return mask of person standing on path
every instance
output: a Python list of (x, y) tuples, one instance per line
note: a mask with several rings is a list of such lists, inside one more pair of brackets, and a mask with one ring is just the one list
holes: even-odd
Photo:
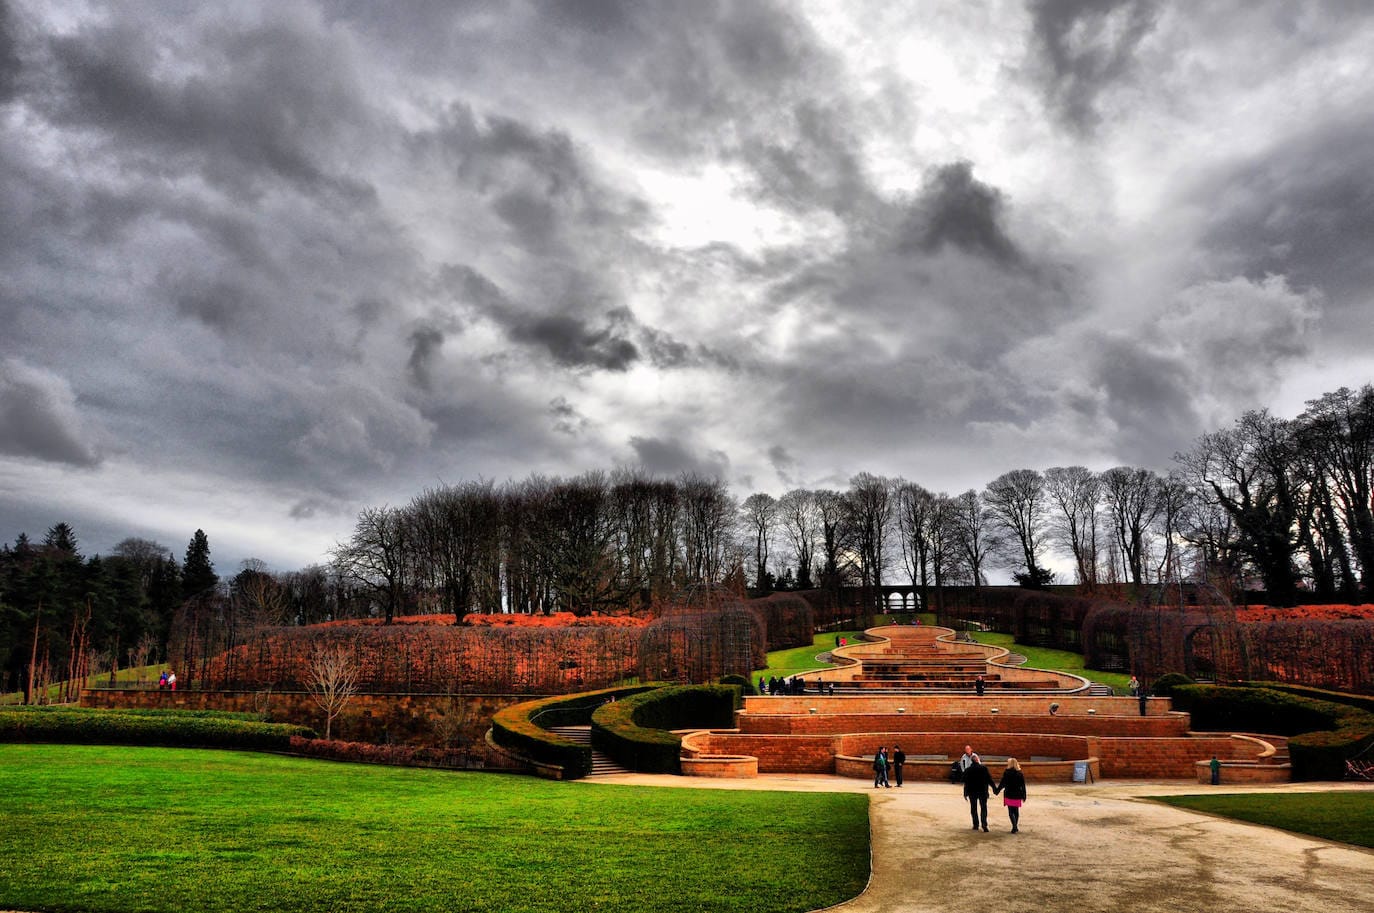
[(974, 754), (971, 745), (966, 745), (963, 754), (957, 763), (958, 767), (958, 779), (956, 782), (964, 782), (964, 777), (968, 768), (973, 762)]
[(885, 787), (890, 787), (888, 780), (886, 747), (882, 746), (875, 755), (873, 765), (875, 773), (874, 788)]
[(898, 744), (894, 749), (892, 757), (892, 766), (895, 774), (896, 786), (903, 787), (903, 773), (906, 756)]
[(964, 785), (964, 796), (968, 799), (974, 830), (981, 828), (984, 832), (988, 832), (987, 821), (987, 804), (990, 790), (993, 784), (990, 772), (982, 763), (978, 755), (973, 754), (971, 763), (965, 772)]
[(1027, 797), (1025, 778), (1018, 761), (1014, 758), (1008, 758), (1005, 769), (1000, 782), (993, 787), (994, 794), (1003, 793), (1004, 805), (1007, 809), (1011, 826), (1011, 834), (1019, 833), (1019, 817), (1020, 809)]
[(980, 697), (984, 695), (986, 685), (984, 676), (979, 673), (975, 681), (975, 686), (976, 694)]
[(1210, 778), (1211, 785), (1220, 785), (1220, 779), (1221, 763), (1214, 753), (1209, 765), (1211, 777)]

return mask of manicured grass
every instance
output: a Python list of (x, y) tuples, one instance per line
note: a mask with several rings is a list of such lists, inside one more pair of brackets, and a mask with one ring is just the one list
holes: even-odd
[(1085, 669), (1083, 654), (1015, 643), (1013, 635), (993, 632), (970, 632), (979, 643), (1001, 646), (1026, 657), (1028, 667), (1069, 672), (1099, 683), (1109, 685), (1122, 695), (1129, 695), (1129, 674)]
[(838, 638), (842, 637), (852, 644), (861, 632), (853, 631), (830, 632), (815, 635), (811, 646), (768, 652), (768, 668), (754, 671), (753, 675), (755, 686), (760, 675), (769, 676), (788, 677), (802, 672), (833, 667), (833, 663), (819, 662), (816, 658), (819, 654), (827, 652), (836, 646)]
[(1307, 835), (1374, 849), (1374, 793), (1360, 792), (1331, 792), (1272, 795), (1254, 794), (1194, 795), (1158, 797), (1157, 801), (1176, 806), (1210, 813)]
[(242, 752), (3, 744), (0, 757), (0, 909), (109, 911), (115, 913), (150, 911), (502, 911), (804, 911), (836, 903), (860, 892), (867, 878), (868, 842), (867, 800), (861, 795), (624, 787), (552, 782), (523, 777), (340, 764)]

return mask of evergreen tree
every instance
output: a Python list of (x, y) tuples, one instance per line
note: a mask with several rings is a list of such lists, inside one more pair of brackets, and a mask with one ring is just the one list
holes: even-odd
[(210, 548), (207, 537), (203, 530), (197, 529), (188, 545), (182, 569), (182, 592), (187, 599), (202, 595), (207, 595), (218, 583), (219, 577), (215, 574), (213, 564), (210, 559)]

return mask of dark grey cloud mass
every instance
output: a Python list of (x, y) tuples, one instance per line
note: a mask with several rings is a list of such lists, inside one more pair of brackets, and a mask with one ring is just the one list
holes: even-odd
[(1159, 463), (1211, 424), (1313, 382), (1306, 368), (1337, 351), (1353, 363), (1368, 332), (1371, 225), (1371, 16), (1361, 6), (1033, 0), (1022, 11), (938, 2), (916, 12), (872, 2), (805, 7), (783, 2), (357, 3), (116, 4), (0, 0), (0, 517), (52, 517), (180, 543), (197, 526), (230, 540), (224, 552), (298, 564), (317, 559), (363, 505), (403, 500), (435, 481), (567, 473), (631, 462), (659, 474), (717, 474), (738, 487), (840, 484), (860, 469), (912, 476), (933, 489), (975, 487), (1018, 463)]
[(1076, 130), (1087, 132), (1096, 127), (1102, 117), (1097, 101), (1117, 83), (1132, 76), (1136, 63), (1135, 53), (1139, 44), (1154, 29), (1159, 5), (1157, 0), (1030, 0), (1034, 42), (1032, 48), (1051, 110)]

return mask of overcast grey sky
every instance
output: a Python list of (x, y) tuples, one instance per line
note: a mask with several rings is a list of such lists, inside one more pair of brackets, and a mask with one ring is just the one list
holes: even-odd
[(731, 2), (101, 3), (0, 0), (0, 540), (70, 521), (89, 554), (135, 533), (182, 551), (195, 528), (205, 528), (221, 568), (252, 554), (284, 569), (320, 560), (363, 506), (399, 502), (438, 482), (638, 465), (665, 475), (691, 469), (723, 474), (738, 494), (844, 484), (858, 470), (904, 476), (939, 491), (980, 487), (1005, 470), (1069, 464), (1169, 467), (1171, 454), (1251, 407), (1295, 415), (1307, 397), (1373, 380), (1374, 4), (1350, 2)]

